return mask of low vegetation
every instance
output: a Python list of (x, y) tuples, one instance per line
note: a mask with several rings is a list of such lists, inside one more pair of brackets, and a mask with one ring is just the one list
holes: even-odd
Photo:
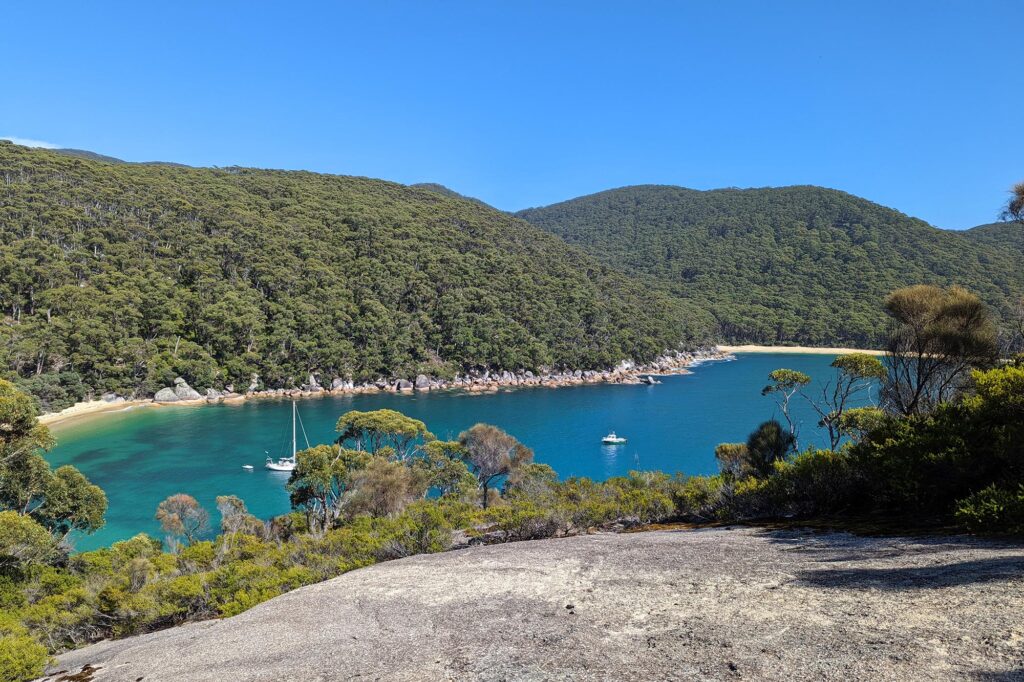
[[(381, 561), (473, 543), (509, 542), (625, 528), (668, 521), (727, 522), (760, 519), (880, 518), (957, 527), (974, 532), (1024, 534), (1024, 359), (1001, 362), (967, 339), (996, 341), (988, 315), (971, 316), (971, 323), (948, 327), (941, 344), (930, 335), (931, 323), (919, 326), (928, 343), (912, 339), (895, 311), (893, 331), (931, 360), (939, 353), (946, 365), (934, 368), (936, 375), (956, 377), (937, 385), (926, 375), (909, 385), (898, 361), (856, 354), (837, 358), (823, 389), (811, 391), (812, 378), (781, 368), (770, 375), (766, 395), (780, 399), (780, 412), (792, 400), (812, 400), (823, 425), (836, 434), (829, 449), (798, 449), (793, 426), (776, 420), (765, 421), (744, 443), (722, 444), (716, 450), (720, 473), (695, 477), (638, 471), (602, 482), (558, 476), (511, 435), (491, 425), (478, 424), (451, 441), (437, 440), (424, 423), (393, 411), (350, 412), (338, 418), (338, 440), (302, 451), (288, 484), (293, 512), (268, 520), (255, 519), (236, 496), (218, 497), (219, 529), (212, 532), (208, 512), (186, 493), (167, 498), (155, 512), (167, 536), (162, 540), (140, 535), (103, 549), (75, 554), (67, 546), (68, 533), (98, 529), (106, 506), (101, 492), (74, 469), (50, 470), (40, 452), (53, 442), (45, 428), (36, 424), (33, 400), (5, 381), (0, 386), (0, 679), (23, 680), (37, 676), (54, 653), (104, 638), (126, 636), (200, 619), (231, 616), (287, 591)], [(918, 300), (920, 319), (947, 320), (943, 302), (963, 292), (915, 289), (896, 293), (894, 300)], [(913, 411), (899, 409), (904, 403), (884, 400), (896, 383), (900, 394), (928, 394)], [(878, 387), (883, 402), (854, 408)]]

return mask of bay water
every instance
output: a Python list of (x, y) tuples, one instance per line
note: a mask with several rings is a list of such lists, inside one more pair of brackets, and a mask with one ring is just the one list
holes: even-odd
[[(560, 477), (585, 476), (601, 480), (636, 469), (709, 475), (717, 470), (713, 452), (718, 443), (743, 441), (760, 422), (778, 415), (774, 401), (760, 394), (770, 371), (783, 366), (802, 371), (821, 382), (833, 377), (832, 355), (780, 354), (739, 354), (734, 361), (709, 362), (693, 367), (692, 374), (662, 377), (660, 385), (593, 385), (557, 388), (519, 388), (484, 394), (449, 391), (408, 395), (376, 394), (314, 398), (298, 400), (298, 408), (309, 444), (333, 442), (337, 417), (349, 410), (394, 409), (421, 420), (438, 438), (451, 439), (478, 422), (494, 423), (534, 450), (536, 461), (551, 465)], [(253, 514), (265, 518), (288, 511), (287, 474), (264, 470), (266, 454), (278, 457), (289, 453), (291, 434), (291, 401), (266, 399), (227, 405), (147, 406), (99, 415), (53, 428), (59, 444), (47, 457), (54, 466), (73, 464), (106, 492), (109, 502), (106, 526), (93, 535), (76, 538), (76, 549), (88, 550), (144, 532), (161, 537), (154, 515), (158, 502), (179, 491), (193, 496), (210, 511), (212, 525), (218, 524), (214, 497), (231, 493), (243, 499)], [(794, 399), (793, 410), (800, 424), (801, 447), (827, 443), (812, 410), (803, 400)], [(629, 440), (622, 446), (604, 446), (600, 439), (612, 429)], [(300, 449), (306, 444), (300, 431)]]

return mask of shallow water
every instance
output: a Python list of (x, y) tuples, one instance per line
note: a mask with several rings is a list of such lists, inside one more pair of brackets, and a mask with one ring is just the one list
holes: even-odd
[[(527, 388), (482, 395), (448, 392), (406, 395), (383, 394), (328, 397), (298, 401), (299, 411), (311, 444), (332, 442), (336, 418), (349, 409), (394, 408), (421, 420), (440, 438), (452, 438), (477, 422), (495, 423), (535, 450), (537, 461), (551, 465), (561, 477), (584, 476), (602, 480), (637, 468), (699, 475), (716, 472), (713, 448), (720, 442), (742, 441), (757, 424), (777, 414), (773, 402), (759, 393), (772, 369), (784, 367), (801, 370), (822, 381), (831, 377), (831, 355), (741, 354), (736, 361), (707, 363), (694, 368), (691, 375), (664, 377), (660, 386), (596, 385), (560, 388)], [(94, 535), (77, 539), (77, 549), (90, 549), (143, 532), (161, 536), (153, 516), (158, 503), (171, 494), (185, 491), (210, 509), (212, 522), (218, 522), (213, 498), (227, 493), (241, 497), (256, 516), (267, 517), (287, 511), (286, 474), (262, 469), (267, 450), (276, 457), (287, 452), (290, 438), (290, 401), (256, 400), (239, 404), (188, 407), (136, 408), (54, 428), (59, 445), (48, 457), (54, 465), (73, 464), (108, 493), (107, 525)], [(801, 424), (801, 446), (824, 442), (812, 410), (798, 399), (794, 408)], [(603, 446), (599, 439), (612, 429), (629, 439), (624, 446)], [(244, 463), (254, 465), (254, 472), (241, 469)]]

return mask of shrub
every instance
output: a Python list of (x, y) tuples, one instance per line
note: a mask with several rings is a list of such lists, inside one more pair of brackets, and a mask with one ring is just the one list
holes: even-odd
[(10, 634), (0, 637), (0, 679), (12, 682), (25, 682), (36, 679), (42, 675), (51, 658), (46, 648), (34, 638), (26, 634)]
[(1015, 490), (1010, 490), (991, 485), (958, 502), (956, 513), (956, 521), (973, 532), (1006, 532), (1016, 534), (1024, 534), (1024, 483)]
[(568, 524), (566, 518), (557, 507), (541, 507), (526, 501), (515, 504), (500, 505), (488, 508), (483, 518), (496, 529), (503, 532), (503, 542), (540, 539), (553, 537), (565, 531)]
[(675, 482), (670, 489), (676, 515), (684, 519), (701, 522), (713, 520), (720, 517), (726, 493), (725, 479), (721, 475), (708, 477), (702, 476), (689, 477)]
[(435, 503), (420, 501), (409, 506), (403, 515), (396, 520), (395, 536), (388, 541), (382, 554), (382, 558), (398, 558), (423, 553), (434, 553), (444, 551), (451, 546), (453, 529), (440, 507)]

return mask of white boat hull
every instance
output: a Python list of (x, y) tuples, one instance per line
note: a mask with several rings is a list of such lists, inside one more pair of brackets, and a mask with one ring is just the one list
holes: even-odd
[(274, 471), (284, 471), (289, 472), (294, 470), (296, 466), (294, 462), (272, 462), (272, 461), (265, 464), (266, 469)]

